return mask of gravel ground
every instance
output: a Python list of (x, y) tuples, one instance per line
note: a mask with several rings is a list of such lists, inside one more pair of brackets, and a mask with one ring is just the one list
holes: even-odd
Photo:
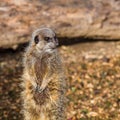
[[(98, 42), (96, 43), (85, 43), (79, 44), (72, 46), (64, 46), (60, 47), (60, 52), (63, 56), (64, 62), (66, 69), (67, 80), (68, 86), (67, 94), (68, 99), (67, 116), (68, 120), (119, 120), (120, 118), (120, 62), (120, 46), (119, 42), (115, 43), (104, 43)], [(21, 103), (20, 94), (21, 90), (20, 86), (20, 80), (22, 72), (22, 57), (23, 51), (17, 50), (16, 51), (10, 50), (0, 51), (0, 120), (22, 120), (21, 107)]]

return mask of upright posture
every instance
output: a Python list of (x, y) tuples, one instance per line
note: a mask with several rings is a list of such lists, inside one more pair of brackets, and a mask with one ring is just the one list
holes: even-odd
[(57, 50), (56, 47), (58, 45), (58, 41), (54, 32), (49, 28), (41, 28), (33, 32), (32, 38), (27, 49), (26, 50), (24, 57), (24, 63), (23, 80), (22, 84), (23, 90), (22, 94), (23, 104), (23, 109), (24, 119), (27, 120), (66, 120), (65, 111), (65, 97), (66, 83), (64, 77), (64, 72), (62, 62)]

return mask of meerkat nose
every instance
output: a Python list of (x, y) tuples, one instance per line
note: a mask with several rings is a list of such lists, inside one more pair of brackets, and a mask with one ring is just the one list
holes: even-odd
[(54, 40), (56, 41), (56, 46), (60, 45), (59, 44), (58, 39)]
[(56, 46), (60, 45), (58, 44), (60, 43), (56, 42)]

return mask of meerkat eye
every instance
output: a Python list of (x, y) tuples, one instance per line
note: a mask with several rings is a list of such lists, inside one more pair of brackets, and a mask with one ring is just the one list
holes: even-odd
[(39, 41), (39, 40), (38, 36), (35, 36), (34, 41), (37, 45)]
[(49, 37), (44, 37), (44, 40), (48, 42), (49, 42), (51, 38)]

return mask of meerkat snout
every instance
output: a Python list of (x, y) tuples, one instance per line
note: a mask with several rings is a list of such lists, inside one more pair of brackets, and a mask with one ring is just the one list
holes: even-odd
[(44, 50), (51, 51), (55, 49), (58, 45), (58, 40), (54, 31), (49, 28), (40, 28), (42, 29), (37, 29), (37, 30), (33, 32), (32, 38), (32, 42), (34, 42), (34, 46), (35, 45), (37, 50), (39, 51)]

